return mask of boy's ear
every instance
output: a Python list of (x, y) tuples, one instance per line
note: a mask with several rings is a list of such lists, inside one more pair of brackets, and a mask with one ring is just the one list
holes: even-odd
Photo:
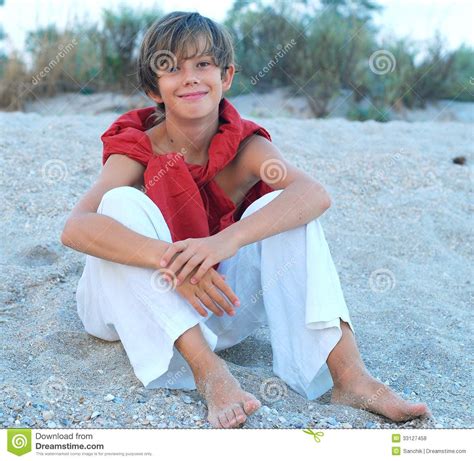
[(223, 91), (226, 91), (230, 89), (235, 73), (235, 65), (231, 64), (228, 67), (225, 72), (222, 80), (223, 82)]
[(163, 100), (160, 95), (157, 94), (152, 92), (147, 93), (147, 95), (150, 99), (151, 99), (157, 103), (163, 103)]

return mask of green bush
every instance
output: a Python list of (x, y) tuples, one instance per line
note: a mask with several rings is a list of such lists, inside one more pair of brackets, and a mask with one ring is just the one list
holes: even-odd
[(385, 108), (380, 109), (374, 106), (364, 107), (353, 106), (347, 113), (346, 116), (349, 120), (361, 121), (374, 120), (380, 122), (388, 122), (391, 118), (388, 110)]
[(121, 6), (117, 12), (107, 9), (103, 9), (102, 22), (103, 26), (94, 38), (100, 49), (102, 80), (106, 83), (124, 90), (129, 90), (136, 85), (136, 53), (140, 45), (143, 35), (155, 20), (162, 16), (162, 12), (156, 9), (150, 10), (141, 10), (133, 9), (127, 6)]
[(157, 10), (133, 10), (127, 7), (121, 7), (118, 12), (106, 9), (102, 11), (102, 25), (83, 23), (76, 23), (71, 27), (61, 32), (54, 26), (42, 28), (28, 34), (26, 50), (32, 55), (31, 79), (29, 91), (25, 92), (25, 96), (51, 96), (60, 91), (77, 91), (83, 94), (89, 94), (95, 91), (106, 90), (117, 90), (128, 91), (136, 89), (136, 53), (144, 33), (161, 12)]
[(416, 67), (414, 75), (414, 79), (408, 99), (403, 101), (408, 107), (419, 106), (424, 107), (427, 101), (440, 98), (446, 91), (446, 84), (451, 74), (454, 61), (454, 53), (450, 51), (445, 50), (443, 43), (445, 42), (440, 35), (437, 34), (431, 43), (429, 43), (426, 55)]
[(366, 91), (364, 81), (364, 71), (359, 64), (365, 59), (373, 41), (372, 30), (364, 27), (360, 19), (356, 16), (344, 17), (337, 10), (329, 8), (318, 15), (308, 29), (308, 35), (305, 48), (306, 54), (302, 70), (295, 80), (303, 87), (309, 103), (316, 117), (327, 116), (330, 101), (339, 93), (341, 88), (353, 89), (357, 97), (362, 97)]
[(238, 89), (235, 93), (247, 92), (252, 89), (249, 85), (254, 85), (256, 90), (263, 91), (282, 85), (293, 87), (294, 93), (304, 95), (316, 117), (325, 116), (332, 98), (338, 94), (340, 88), (351, 88), (362, 96), (363, 90), (360, 61), (365, 56), (372, 45), (374, 30), (368, 25), (366, 16), (360, 13), (370, 9), (369, 1), (360, 0), (355, 2), (360, 8), (346, 8), (343, 1), (326, 1), (321, 10), (308, 9), (306, 2), (296, 2), (300, 8), (295, 8), (295, 2), (281, 0), (274, 6), (265, 6), (259, 1), (236, 1), (228, 16), (225, 25), (231, 32), (234, 38), (238, 68), (241, 74), (236, 80)]
[(413, 104), (412, 99), (412, 88), (416, 78), (415, 53), (411, 43), (405, 39), (401, 39), (392, 44), (388, 43), (382, 43), (377, 49), (373, 49), (365, 60), (366, 74), (366, 85), (368, 88), (368, 95), (376, 107), (396, 106), (394, 108), (400, 108), (405, 105), (411, 107)]
[[(388, 121), (390, 110), (423, 106), (429, 100), (443, 98), (474, 102), (474, 49), (462, 46), (456, 51), (445, 51), (442, 38), (437, 34), (425, 48), (406, 39), (377, 41), (377, 29), (373, 26), (372, 17), (381, 7), (373, 0), (322, 0), (317, 4), (303, 0), (277, 0), (270, 5), (262, 0), (235, 0), (224, 22), (234, 39), (237, 70), (229, 96), (256, 91), (266, 91), (281, 86), (291, 86), (294, 95), (304, 95), (316, 118), (327, 116), (332, 101), (344, 90), (350, 90), (353, 96), (352, 105), (347, 114), (350, 119)], [(148, 27), (164, 13), (157, 9), (139, 10), (122, 6), (114, 10), (104, 9), (99, 24), (77, 23), (62, 32), (51, 26), (30, 33), (27, 38), (28, 50), (32, 57), (32, 69), (27, 69), (18, 56), (0, 56), (0, 99), (2, 106), (20, 108), (24, 98), (54, 94), (59, 91), (75, 91), (84, 94), (107, 90), (134, 91), (136, 86), (136, 59), (143, 35)], [(381, 52), (394, 61), (388, 72), (378, 72), (373, 65)], [(371, 105), (363, 107), (362, 100), (369, 100)], [(14, 97), (7, 94), (16, 90)]]
[(474, 101), (474, 49), (463, 45), (453, 53), (453, 62), (450, 74), (446, 80), (444, 90), (440, 96), (449, 99), (455, 99), (461, 101)]
[(299, 72), (301, 62), (304, 57), (304, 43), (305, 35), (303, 25), (298, 16), (291, 15), (291, 4), (284, 1), (277, 2), (276, 6), (264, 6), (260, 1), (252, 2), (241, 2), (234, 4), (224, 24), (231, 34), (234, 42), (237, 69), (240, 74), (239, 84), (244, 91), (265, 90), (277, 86), (292, 84), (295, 75)]

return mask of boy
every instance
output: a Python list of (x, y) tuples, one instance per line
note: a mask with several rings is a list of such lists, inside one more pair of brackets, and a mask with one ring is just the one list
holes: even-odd
[[(104, 144), (103, 169), (97, 182), (73, 209), (62, 234), (62, 243), (89, 255), (77, 291), (78, 312), (88, 332), (107, 340), (121, 340), (138, 377), (148, 387), (196, 388), (207, 402), (209, 423), (216, 428), (240, 427), (261, 405), (256, 396), (243, 390), (215, 351), (235, 345), (266, 321), (270, 328), (275, 371), (289, 386), (312, 400), (333, 386), (332, 402), (364, 408), (399, 422), (430, 413), (426, 405), (408, 403), (368, 373), (358, 352), (349, 315), (318, 217), (330, 207), (330, 197), (321, 184), (286, 161), (263, 128), (243, 118), (222, 95), (230, 89), (235, 71), (233, 48), (227, 31), (197, 13), (172, 12), (152, 25), (143, 39), (138, 66), (141, 87), (158, 107), (129, 112), (120, 117), (102, 136)], [(166, 276), (170, 284), (156, 286), (156, 273)], [(276, 277), (276, 270), (284, 267), (285, 275)], [(145, 194), (130, 186), (140, 186)]]

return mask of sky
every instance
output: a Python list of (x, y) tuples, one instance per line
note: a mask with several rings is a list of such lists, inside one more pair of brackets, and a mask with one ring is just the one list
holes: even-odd
[[(227, 11), (232, 6), (233, 0), (200, 0), (197, 10), (195, 0), (144, 0), (32, 0), (4, 0), (4, 4), (0, 8), (0, 23), (8, 36), (1, 48), (8, 53), (13, 49), (22, 50), (27, 32), (52, 23), (60, 28), (72, 22), (74, 18), (94, 20), (98, 20), (103, 6), (113, 9), (125, 3), (134, 7), (152, 7), (158, 5), (166, 13), (174, 10), (197, 11), (201, 14), (219, 22), (224, 19)], [(378, 0), (378, 3), (385, 7), (382, 13), (375, 16), (374, 22), (382, 28), (382, 36), (408, 37), (417, 41), (429, 40), (433, 35), (438, 29), (446, 40), (446, 49), (454, 49), (463, 43), (474, 47), (474, 36), (472, 22), (474, 15), (474, 0)]]

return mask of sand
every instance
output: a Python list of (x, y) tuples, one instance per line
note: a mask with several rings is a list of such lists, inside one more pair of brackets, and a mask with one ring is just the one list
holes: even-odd
[[(310, 403), (274, 376), (268, 326), (262, 327), (240, 344), (220, 353), (244, 389), (260, 397), (262, 386), (274, 383), (283, 393), (262, 401), (263, 405), (246, 423), (246, 428), (345, 427), (364, 428), (389, 427), (444, 428), (473, 427), (471, 403), (472, 335), (472, 194), (473, 124), (458, 122), (351, 122), (337, 118), (322, 120), (272, 117), (253, 119), (267, 128), (285, 157), (323, 183), (332, 198), (332, 206), (321, 219), (356, 331), (356, 339), (369, 372), (409, 400), (427, 402), (434, 417), (398, 424), (368, 412), (329, 403), (330, 392)], [(77, 315), (74, 294), (86, 256), (61, 245), (60, 234), (69, 211), (97, 177), (101, 167), (100, 135), (118, 114), (99, 110), (97, 114), (9, 113), (0, 113), (1, 139), (1, 204), (2, 228), (0, 246), (2, 269), (0, 276), (0, 427), (78, 427), (208, 427), (205, 403), (196, 391), (145, 390), (133, 373), (121, 343), (103, 341), (86, 334)], [(453, 163), (452, 158), (463, 155), (468, 161), (463, 165)]]

